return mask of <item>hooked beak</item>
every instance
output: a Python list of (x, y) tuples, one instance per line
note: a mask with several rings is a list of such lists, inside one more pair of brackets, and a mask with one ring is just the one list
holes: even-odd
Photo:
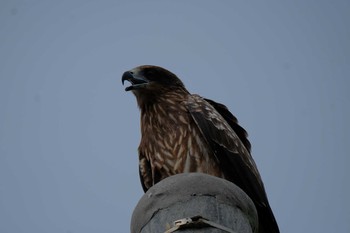
[(125, 71), (122, 77), (122, 83), (124, 86), (124, 82), (125, 80), (130, 82), (131, 84), (132, 85), (127, 87), (126, 86), (125, 91), (136, 90), (145, 87), (150, 82), (144, 77), (136, 74), (132, 71)]

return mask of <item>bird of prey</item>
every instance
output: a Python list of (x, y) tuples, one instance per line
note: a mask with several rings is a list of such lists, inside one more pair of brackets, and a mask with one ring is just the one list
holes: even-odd
[(156, 183), (165, 178), (179, 173), (196, 172), (204, 173), (222, 178), (231, 181), (244, 190), (254, 203), (258, 212), (259, 224), (259, 233), (278, 233), (279, 229), (269, 204), (263, 183), (254, 161), (250, 153), (251, 145), (247, 138), (247, 133), (238, 123), (236, 118), (225, 105), (216, 102), (191, 93), (186, 89), (183, 83), (175, 74), (161, 67), (148, 65), (143, 65), (125, 72), (122, 77), (122, 83), (127, 80), (132, 84), (124, 90), (131, 91), (136, 97), (137, 103), (141, 113), (141, 141), (138, 149), (139, 155), (139, 172), (142, 185), (145, 192)]

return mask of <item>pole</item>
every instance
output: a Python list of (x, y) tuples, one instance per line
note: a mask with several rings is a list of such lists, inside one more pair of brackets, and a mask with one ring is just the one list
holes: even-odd
[(134, 210), (131, 222), (131, 233), (160, 233), (183, 232), (224, 233), (222, 232), (237, 233), (257, 233), (258, 220), (257, 213), (254, 205), (250, 198), (237, 186), (231, 182), (220, 178), (200, 173), (185, 173), (169, 177), (161, 181), (149, 189), (142, 197)]

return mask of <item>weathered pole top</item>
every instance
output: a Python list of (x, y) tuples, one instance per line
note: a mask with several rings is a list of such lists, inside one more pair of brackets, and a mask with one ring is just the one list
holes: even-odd
[[(133, 213), (131, 223), (131, 233), (161, 233), (175, 229), (174, 221), (178, 220), (178, 225), (184, 224), (175, 232), (240, 232), (244, 233), (253, 232), (257, 232), (258, 220), (257, 213), (254, 205), (250, 198), (237, 186), (231, 182), (220, 178), (200, 173), (185, 173), (176, 175), (166, 178), (149, 189), (142, 197), (138, 203)], [(197, 224), (193, 220), (199, 220), (204, 220)], [(185, 224), (187, 220), (192, 221), (192, 224)]]

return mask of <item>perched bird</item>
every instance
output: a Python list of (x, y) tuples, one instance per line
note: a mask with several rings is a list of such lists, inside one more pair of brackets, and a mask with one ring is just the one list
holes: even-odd
[(145, 192), (156, 183), (165, 178), (179, 173), (194, 172), (204, 173), (226, 179), (234, 183), (247, 193), (254, 203), (258, 212), (259, 224), (259, 233), (278, 233), (279, 229), (269, 204), (262, 180), (250, 152), (251, 146), (247, 138), (247, 133), (238, 123), (237, 119), (224, 105), (191, 93), (185, 87), (181, 80), (173, 73), (163, 68), (157, 66), (143, 65), (125, 72), (122, 77), (122, 83), (127, 80), (132, 84), (124, 90), (132, 91), (136, 98), (141, 114), (141, 141), (138, 149), (139, 155), (139, 170), (142, 186)]

